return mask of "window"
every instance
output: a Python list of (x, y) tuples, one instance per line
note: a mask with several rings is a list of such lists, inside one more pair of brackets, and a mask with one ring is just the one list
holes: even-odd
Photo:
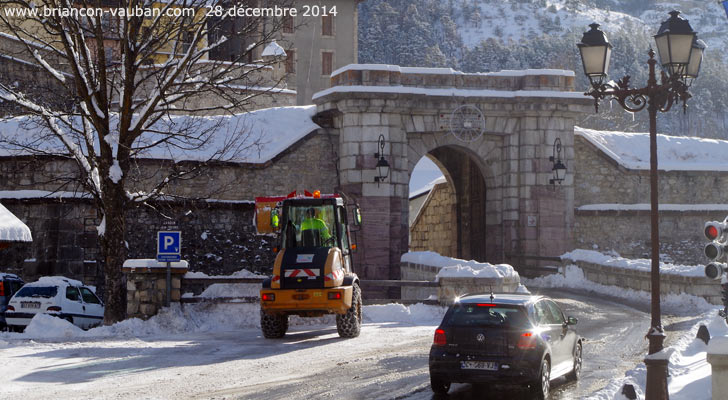
[(288, 34), (294, 33), (295, 31), (294, 21), (294, 17), (290, 16), (284, 16), (282, 22), (282, 32)]
[(334, 36), (333, 21), (333, 16), (331, 15), (325, 15), (323, 16), (322, 17), (322, 36)]
[(104, 50), (105, 55), (105, 59), (106, 65), (111, 65), (113, 62), (114, 57), (114, 53), (113, 48), (107, 47)]
[(320, 54), (322, 54), (322, 58), (321, 65), (322, 75), (330, 76), (333, 70), (333, 52), (327, 52), (325, 51)]
[(68, 300), (75, 301), (80, 301), (80, 296), (78, 288), (70, 286), (66, 288), (66, 297)]
[(285, 64), (285, 72), (288, 73), (295, 73), (296, 71), (296, 49), (286, 50), (287, 56)]
[(85, 287), (80, 288), (82, 296), (84, 302), (90, 304), (98, 304), (102, 303), (100, 301), (92, 291)]
[(547, 301), (548, 305), (555, 322), (553, 323), (562, 324), (566, 321), (565, 320), (564, 315), (557, 305), (552, 301)]
[(459, 303), (452, 308), (452, 312), (447, 317), (447, 326), (509, 326), (521, 328), (528, 328), (528, 320), (526, 315), (523, 310), (517, 307), (504, 305), (497, 305), (466, 303)]
[(189, 50), (193, 40), (194, 36), (193, 32), (186, 31), (182, 33), (182, 38), (181, 47), (180, 45), (181, 52), (185, 53)]
[(331, 246), (337, 244), (336, 235), (336, 231), (334, 223), (333, 207), (325, 205), (319, 206), (291, 206), (284, 211), (288, 221), (283, 225), (282, 246), (283, 248)]
[(23, 286), (20, 290), (16, 296), (19, 297), (42, 297), (51, 298), (56, 296), (57, 292), (57, 287), (43, 287)]

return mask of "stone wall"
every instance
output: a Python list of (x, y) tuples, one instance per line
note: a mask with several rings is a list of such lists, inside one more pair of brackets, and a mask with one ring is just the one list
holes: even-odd
[[(575, 195), (574, 247), (592, 250), (607, 251), (612, 250), (627, 258), (650, 258), (650, 215), (649, 208), (627, 210), (589, 209), (588, 205), (609, 203), (650, 205), (649, 170), (627, 170), (579, 135), (575, 139), (574, 183)], [(713, 171), (658, 171), (659, 201), (662, 206), (659, 216), (660, 222), (660, 251), (663, 261), (691, 264), (707, 263), (702, 249), (707, 242), (703, 235), (704, 222), (711, 220), (724, 220), (728, 212), (715, 204), (728, 204), (728, 192), (722, 189), (728, 185), (728, 173)], [(698, 211), (671, 205), (700, 204), (705, 203)]]
[[(595, 283), (640, 291), (651, 291), (651, 277), (649, 271), (633, 270), (602, 265), (581, 261), (565, 259), (563, 265), (575, 264), (583, 271), (586, 279)], [(720, 280), (710, 280), (704, 277), (690, 277), (660, 273), (660, 292), (662, 297), (668, 294), (689, 294), (703, 298), (711, 304), (722, 305)]]
[(410, 242), (409, 251), (434, 251), (441, 255), (449, 257), (457, 257), (457, 230), (455, 194), (450, 183), (446, 182), (435, 185), (428, 195), (419, 213), (410, 227)]
[[(267, 196), (285, 194), (295, 190), (319, 190), (323, 193), (331, 193), (336, 187), (338, 182), (336, 169), (337, 149), (332, 146), (339, 141), (335, 131), (319, 129), (306, 136), (265, 164), (221, 163), (204, 166), (193, 179), (172, 180), (164, 193), (190, 198), (213, 198), (223, 200), (253, 200), (257, 196)], [(62, 185), (58, 182), (59, 176), (73, 177), (78, 175), (78, 166), (68, 159), (25, 156), (11, 157), (0, 157), (0, 175), (4, 178), (0, 182), (0, 191), (19, 190), (72, 191), (76, 186), (72, 184)], [(198, 167), (192, 163), (176, 163), (166, 160), (141, 160), (136, 161), (139, 169), (130, 171), (125, 188), (131, 192), (150, 190), (174, 169)], [(12, 198), (13, 194), (0, 194), (4, 198)]]

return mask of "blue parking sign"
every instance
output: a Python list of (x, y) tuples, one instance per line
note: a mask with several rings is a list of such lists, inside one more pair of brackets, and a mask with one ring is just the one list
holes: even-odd
[(728, 15), (728, 0), (725, 0), (721, 2), (725, 10), (727, 17)]
[(176, 262), (181, 260), (181, 231), (159, 231), (157, 241), (157, 261), (162, 262)]

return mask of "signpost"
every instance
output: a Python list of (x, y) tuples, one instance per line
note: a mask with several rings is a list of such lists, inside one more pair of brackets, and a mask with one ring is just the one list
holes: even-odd
[(166, 262), (167, 267), (166, 272), (166, 306), (169, 307), (171, 300), (171, 262), (176, 262), (181, 261), (181, 231), (159, 231), (157, 238), (157, 262)]

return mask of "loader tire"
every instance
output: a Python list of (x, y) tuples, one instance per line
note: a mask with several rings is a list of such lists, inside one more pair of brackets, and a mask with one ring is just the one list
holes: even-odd
[(340, 337), (345, 338), (353, 338), (359, 336), (361, 330), (362, 314), (362, 307), (361, 292), (358, 285), (354, 283), (353, 287), (352, 300), (352, 306), (347, 310), (346, 314), (337, 314), (336, 316), (337, 330)]
[(288, 316), (284, 314), (269, 314), (262, 310), (261, 311), (261, 329), (265, 338), (283, 338), (288, 328)]

